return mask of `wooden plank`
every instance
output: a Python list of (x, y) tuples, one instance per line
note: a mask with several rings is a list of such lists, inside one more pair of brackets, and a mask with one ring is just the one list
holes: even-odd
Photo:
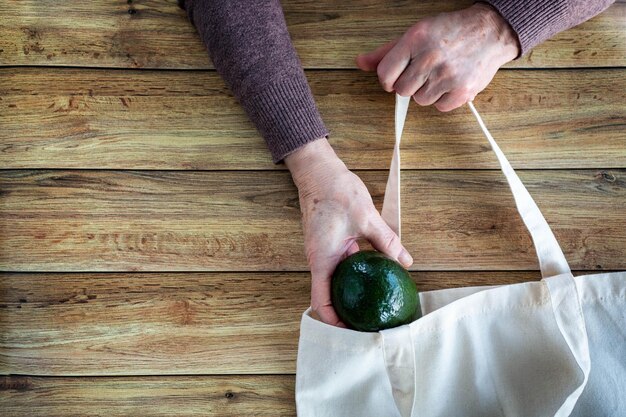
[[(230, 172), (212, 171), (35, 171), (20, 170), (0, 172), (0, 269), (20, 271), (110, 271), (133, 270), (158, 271), (284, 271), (305, 270), (297, 192), (287, 172), (259, 171)], [(537, 267), (534, 250), (514, 206), (510, 192), (499, 171), (430, 170), (403, 172), (403, 215), (404, 243), (416, 260), (415, 270), (533, 270)], [(573, 268), (582, 269), (626, 269), (626, 217), (623, 209), (626, 196), (626, 170), (520, 171), (521, 177), (552, 226)], [(387, 176), (387, 171), (357, 171), (370, 190), (379, 210)]]
[(195, 29), (188, 20), (185, 11), (179, 8), (176, 0), (164, 0), (132, 1), (120, 0), (113, 2), (104, 0), (85, 2), (57, 2), (50, 0), (27, 0), (18, 2), (0, 1), (0, 13), (4, 18), (0, 28), (0, 65), (49, 65), (124, 68), (211, 68), (206, 51)]
[[(5, 18), (0, 26), (0, 65), (50, 65), (130, 68), (211, 68), (207, 53), (184, 11), (178, 8), (175, 0), (109, 1), (101, 0), (81, 3), (71, 2), (60, 3), (52, 0), (26, 0), (18, 2), (0, 1), (0, 14)], [(306, 68), (355, 68), (354, 57), (400, 36), (419, 19), (442, 12), (455, 10), (473, 3), (468, 0), (437, 1), (433, 0), (413, 3), (377, 0), (364, 0), (345, 2), (336, 2), (329, 0), (283, 0), (286, 18), (294, 44)], [(567, 67), (626, 66), (626, 1), (619, 0), (604, 13), (574, 29), (561, 33), (512, 65), (518, 67)]]
[(236, 417), (244, 416), (275, 417), (295, 416), (295, 379), (293, 375), (271, 375), (265, 376), (166, 376), (121, 378), (117, 377), (97, 378), (46, 378), (26, 376), (14, 376), (0, 377), (0, 406), (5, 416), (43, 416), (47, 417), (75, 415), (104, 416), (165, 416), (169, 417), (174, 415)]
[[(0, 275), (0, 374), (65, 375), (251, 374), (294, 373), (300, 317), (309, 304), (309, 273), (76, 273), (54, 274), (4, 273)], [(539, 280), (539, 272), (411, 272), (421, 291), (445, 288), (482, 285), (500, 285)]]
[[(273, 166), (265, 144), (217, 75), (209, 72), (108, 71), (65, 69), (0, 69), (0, 166), (8, 168), (219, 169), (284, 169), (283, 165)], [(623, 70), (542, 70), (538, 71), (502, 71), (476, 102), (488, 125), (516, 168), (626, 168), (626, 78)], [(331, 143), (351, 169), (387, 169), (393, 148), (393, 97), (380, 88), (375, 77), (353, 71), (309, 72), (309, 78), (321, 112), (331, 132)], [(433, 109), (413, 105), (406, 124), (403, 145), (403, 167), (421, 169), (496, 168), (497, 164), (467, 107), (444, 115)]]
[(234, 274), (158, 274), (136, 275), (117, 274), (97, 275), (41, 275), (2, 274), (1, 342), (0, 372), (25, 374), (106, 375), (269, 373), (294, 372), (300, 315), (308, 305), (309, 282), (302, 274)]

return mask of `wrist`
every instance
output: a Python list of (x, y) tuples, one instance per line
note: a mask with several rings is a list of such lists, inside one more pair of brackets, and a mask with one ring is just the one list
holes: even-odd
[(500, 54), (504, 63), (511, 61), (519, 56), (521, 50), (519, 41), (517, 35), (510, 25), (499, 12), (498, 10), (488, 3), (484, 2), (477, 2), (469, 8), (481, 18), (488, 29), (501, 49)]
[(332, 147), (326, 138), (322, 138), (308, 143), (286, 156), (284, 159), (285, 164), (291, 173), (295, 185), (299, 188), (318, 177), (320, 173), (339, 168), (347, 169), (341, 160), (335, 153)]

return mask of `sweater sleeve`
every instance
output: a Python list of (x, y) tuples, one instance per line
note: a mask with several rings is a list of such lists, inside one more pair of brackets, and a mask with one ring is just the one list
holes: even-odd
[(610, 6), (616, 0), (480, 0), (495, 7), (517, 34), (521, 48), (520, 56), (526, 53), (539, 44), (556, 34), (579, 24), (598, 14)]
[(186, 10), (190, 20), (197, 30), (206, 47), (215, 67), (242, 106), (265, 140), (275, 163), (280, 162), (287, 155), (308, 142), (328, 136), (328, 132), (322, 120), (295, 49), (292, 44), (279, 0), (254, 0), (242, 1), (220, 0), (179, 0), (179, 5)]

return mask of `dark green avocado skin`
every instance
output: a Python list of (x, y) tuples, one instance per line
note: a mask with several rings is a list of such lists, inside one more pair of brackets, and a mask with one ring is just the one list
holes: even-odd
[(394, 260), (377, 251), (360, 251), (348, 257), (338, 265), (333, 275), (331, 289), (333, 306), (341, 319), (347, 326), (360, 331), (373, 332), (395, 327), (412, 322), (421, 316), (421, 311), (417, 289), (407, 270)]

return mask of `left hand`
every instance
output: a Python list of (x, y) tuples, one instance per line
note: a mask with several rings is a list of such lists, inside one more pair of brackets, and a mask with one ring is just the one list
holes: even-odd
[(377, 71), (380, 82), (384, 90), (390, 92), (394, 91), (402, 96), (412, 96), (418, 104), (424, 106), (434, 104), (439, 111), (449, 111), (459, 107), (470, 101), (489, 84), (499, 67), (519, 56), (519, 48), (516, 34), (498, 12), (487, 4), (477, 3), (469, 8), (424, 19), (416, 23), (400, 38), (380, 47), (372, 52), (358, 56), (356, 62), (360, 69), (367, 71)]
[(359, 250), (358, 238), (366, 238), (375, 249), (402, 263), (407, 269), (414, 261), (400, 242), (399, 238), (380, 216), (365, 185), (357, 175), (348, 170), (344, 163), (339, 159), (326, 139), (319, 139), (305, 145), (286, 157), (285, 162), (298, 189), (302, 216), (302, 221), (307, 259), (311, 270), (311, 306), (323, 322), (337, 326), (345, 326), (340, 320), (332, 304), (331, 289), (332, 275), (338, 263), (343, 259)]

